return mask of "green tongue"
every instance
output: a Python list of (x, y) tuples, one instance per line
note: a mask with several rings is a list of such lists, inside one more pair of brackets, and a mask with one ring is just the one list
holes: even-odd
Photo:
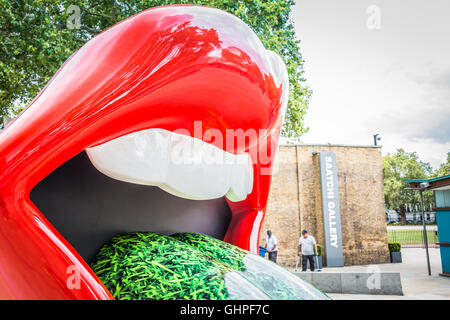
[(163, 299), (199, 300), (248, 299), (268, 299), (267, 295), (254, 286), (231, 268), (219, 261), (213, 259), (192, 247), (173, 238), (152, 233), (132, 233), (116, 236), (102, 247), (96, 256), (91, 267), (95, 273), (116, 299)]
[(243, 299), (247, 300), (282, 299), (329, 299), (326, 295), (281, 267), (264, 259), (225, 242), (202, 234), (186, 233), (179, 233), (170, 237), (152, 233), (129, 233), (114, 237), (99, 250), (91, 266), (95, 273), (116, 299), (161, 300), (175, 299), (180, 300), (220, 300), (229, 299), (234, 300)]

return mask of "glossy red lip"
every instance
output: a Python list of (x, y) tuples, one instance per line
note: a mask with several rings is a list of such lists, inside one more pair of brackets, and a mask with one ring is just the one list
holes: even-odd
[[(288, 86), (284, 65), (271, 53), (266, 51), (257, 37), (244, 23), (235, 17), (217, 9), (194, 6), (170, 6), (147, 10), (112, 27), (91, 40), (71, 56), (24, 112), (0, 134), (0, 181), (0, 298), (110, 299), (111, 295), (79, 255), (48, 221), (30, 200), (29, 194), (35, 186), (58, 167), (84, 150), (134, 132), (154, 128), (172, 131), (182, 129), (194, 137), (194, 121), (201, 121), (203, 130), (213, 129), (222, 132), (225, 138), (227, 129), (264, 130), (265, 134), (247, 138), (245, 144), (233, 144), (232, 154), (250, 153), (253, 165), (253, 190), (244, 201), (228, 203), (232, 213), (232, 219), (224, 240), (256, 253), (260, 227), (264, 216), (270, 184), (272, 163), (279, 134)], [(67, 287), (68, 269), (75, 265), (81, 279), (81, 288), (75, 289)], [(257, 154), (265, 153), (270, 150), (265, 162)], [(211, 141), (202, 137), (206, 142), (219, 146), (218, 141)]]

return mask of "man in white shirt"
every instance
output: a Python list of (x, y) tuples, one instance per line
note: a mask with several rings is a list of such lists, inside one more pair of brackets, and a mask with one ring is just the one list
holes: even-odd
[(298, 255), (302, 254), (302, 271), (306, 271), (307, 269), (307, 261), (309, 260), (310, 267), (311, 271), (314, 271), (314, 260), (313, 258), (314, 254), (317, 254), (317, 248), (316, 241), (314, 237), (309, 235), (308, 234), (307, 230), (302, 230), (302, 235), (299, 240), (298, 253)]
[(266, 243), (266, 247), (268, 251), (269, 255), (269, 260), (274, 261), (272, 262), (276, 263), (277, 257), (277, 253), (278, 249), (277, 244), (278, 244), (277, 239), (272, 233), (271, 230), (268, 230), (267, 233)]

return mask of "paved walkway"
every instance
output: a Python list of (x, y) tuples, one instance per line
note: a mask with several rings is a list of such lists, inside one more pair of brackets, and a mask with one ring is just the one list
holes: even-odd
[[(402, 252), (403, 263), (399, 263), (377, 264), (381, 272), (400, 272), (404, 296), (365, 295), (341, 294), (329, 294), (333, 299), (340, 300), (353, 299), (351, 300), (366, 299), (387, 299), (391, 300), (404, 299), (418, 299), (422, 300), (431, 299), (446, 299), (450, 300), (450, 277), (439, 276), (438, 274), (442, 272), (439, 249), (433, 248), (429, 249), (432, 275), (428, 276), (426, 260), (426, 253), (424, 248), (403, 248)], [(324, 268), (323, 271), (330, 272), (362, 272), (366, 271), (368, 266), (349, 266), (341, 268)]]

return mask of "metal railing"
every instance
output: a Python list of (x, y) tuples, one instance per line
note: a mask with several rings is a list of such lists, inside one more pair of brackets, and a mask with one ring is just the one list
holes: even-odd
[[(419, 230), (407, 229), (404, 230), (400, 229), (388, 229), (388, 242), (399, 242), (403, 248), (420, 248), (425, 246), (424, 239), (424, 234), (423, 230)], [(439, 247), (438, 242), (439, 242), (438, 238), (438, 234), (436, 230), (427, 230), (427, 234), (428, 242), (429, 247)]]

